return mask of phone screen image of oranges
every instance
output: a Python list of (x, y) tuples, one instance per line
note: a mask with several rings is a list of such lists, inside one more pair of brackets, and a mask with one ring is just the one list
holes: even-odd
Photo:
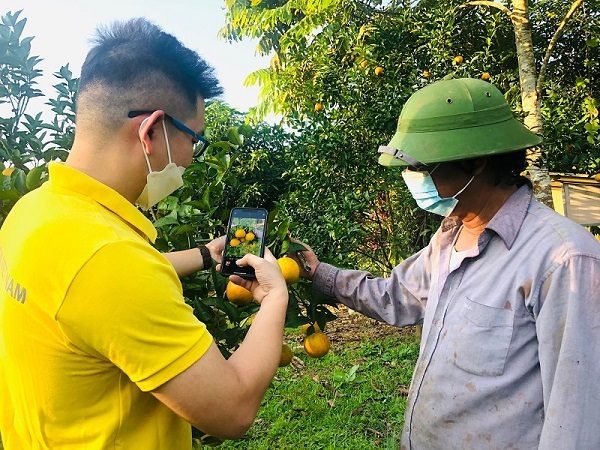
[(231, 230), (228, 236), (228, 243), (227, 256), (237, 257), (241, 257), (248, 253), (260, 255), (260, 251), (263, 237), (264, 223), (265, 219), (245, 218), (240, 218), (232, 225)]

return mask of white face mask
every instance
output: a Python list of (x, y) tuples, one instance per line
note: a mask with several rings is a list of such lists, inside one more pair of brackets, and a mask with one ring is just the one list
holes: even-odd
[(149, 171), (146, 184), (143, 191), (135, 202), (138, 205), (144, 210), (147, 210), (172, 193), (183, 185), (182, 174), (186, 168), (179, 166), (172, 162), (169, 142), (164, 119), (162, 123), (165, 139), (169, 162), (163, 170), (159, 171), (153, 171), (150, 164), (149, 159), (145, 151), (144, 152)]

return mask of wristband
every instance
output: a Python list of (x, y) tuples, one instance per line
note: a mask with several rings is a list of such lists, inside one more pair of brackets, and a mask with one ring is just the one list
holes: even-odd
[(211, 256), (210, 251), (206, 246), (202, 245), (197, 247), (198, 248), (202, 257), (203, 263), (203, 269), (210, 269), (212, 266), (212, 260)]

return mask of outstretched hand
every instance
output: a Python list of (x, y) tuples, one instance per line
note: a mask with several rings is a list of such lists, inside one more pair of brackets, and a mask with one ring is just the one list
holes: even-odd
[(300, 268), (300, 276), (303, 278), (312, 280), (317, 267), (320, 263), (318, 258), (310, 246), (299, 240), (291, 238), (291, 242), (299, 244), (305, 247), (307, 249), (304, 251), (300, 250), (300, 251), (290, 253), (289, 256), (293, 258), (298, 264)]

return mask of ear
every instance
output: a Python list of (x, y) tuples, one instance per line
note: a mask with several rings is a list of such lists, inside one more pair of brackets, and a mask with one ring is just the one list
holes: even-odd
[(472, 176), (477, 176), (481, 174), (487, 166), (487, 158), (483, 157), (481, 158), (477, 158), (465, 161), (459, 161), (461, 168)]
[(472, 174), (473, 176), (477, 176), (481, 174), (487, 167), (488, 159), (485, 157), (482, 158), (478, 158), (474, 160), (474, 162), (472, 170)]
[(157, 110), (147, 117), (142, 120), (141, 121), (138, 127), (138, 131), (137, 133), (145, 152), (148, 154), (152, 154), (152, 140), (153, 128), (164, 119), (164, 112), (161, 110)]

